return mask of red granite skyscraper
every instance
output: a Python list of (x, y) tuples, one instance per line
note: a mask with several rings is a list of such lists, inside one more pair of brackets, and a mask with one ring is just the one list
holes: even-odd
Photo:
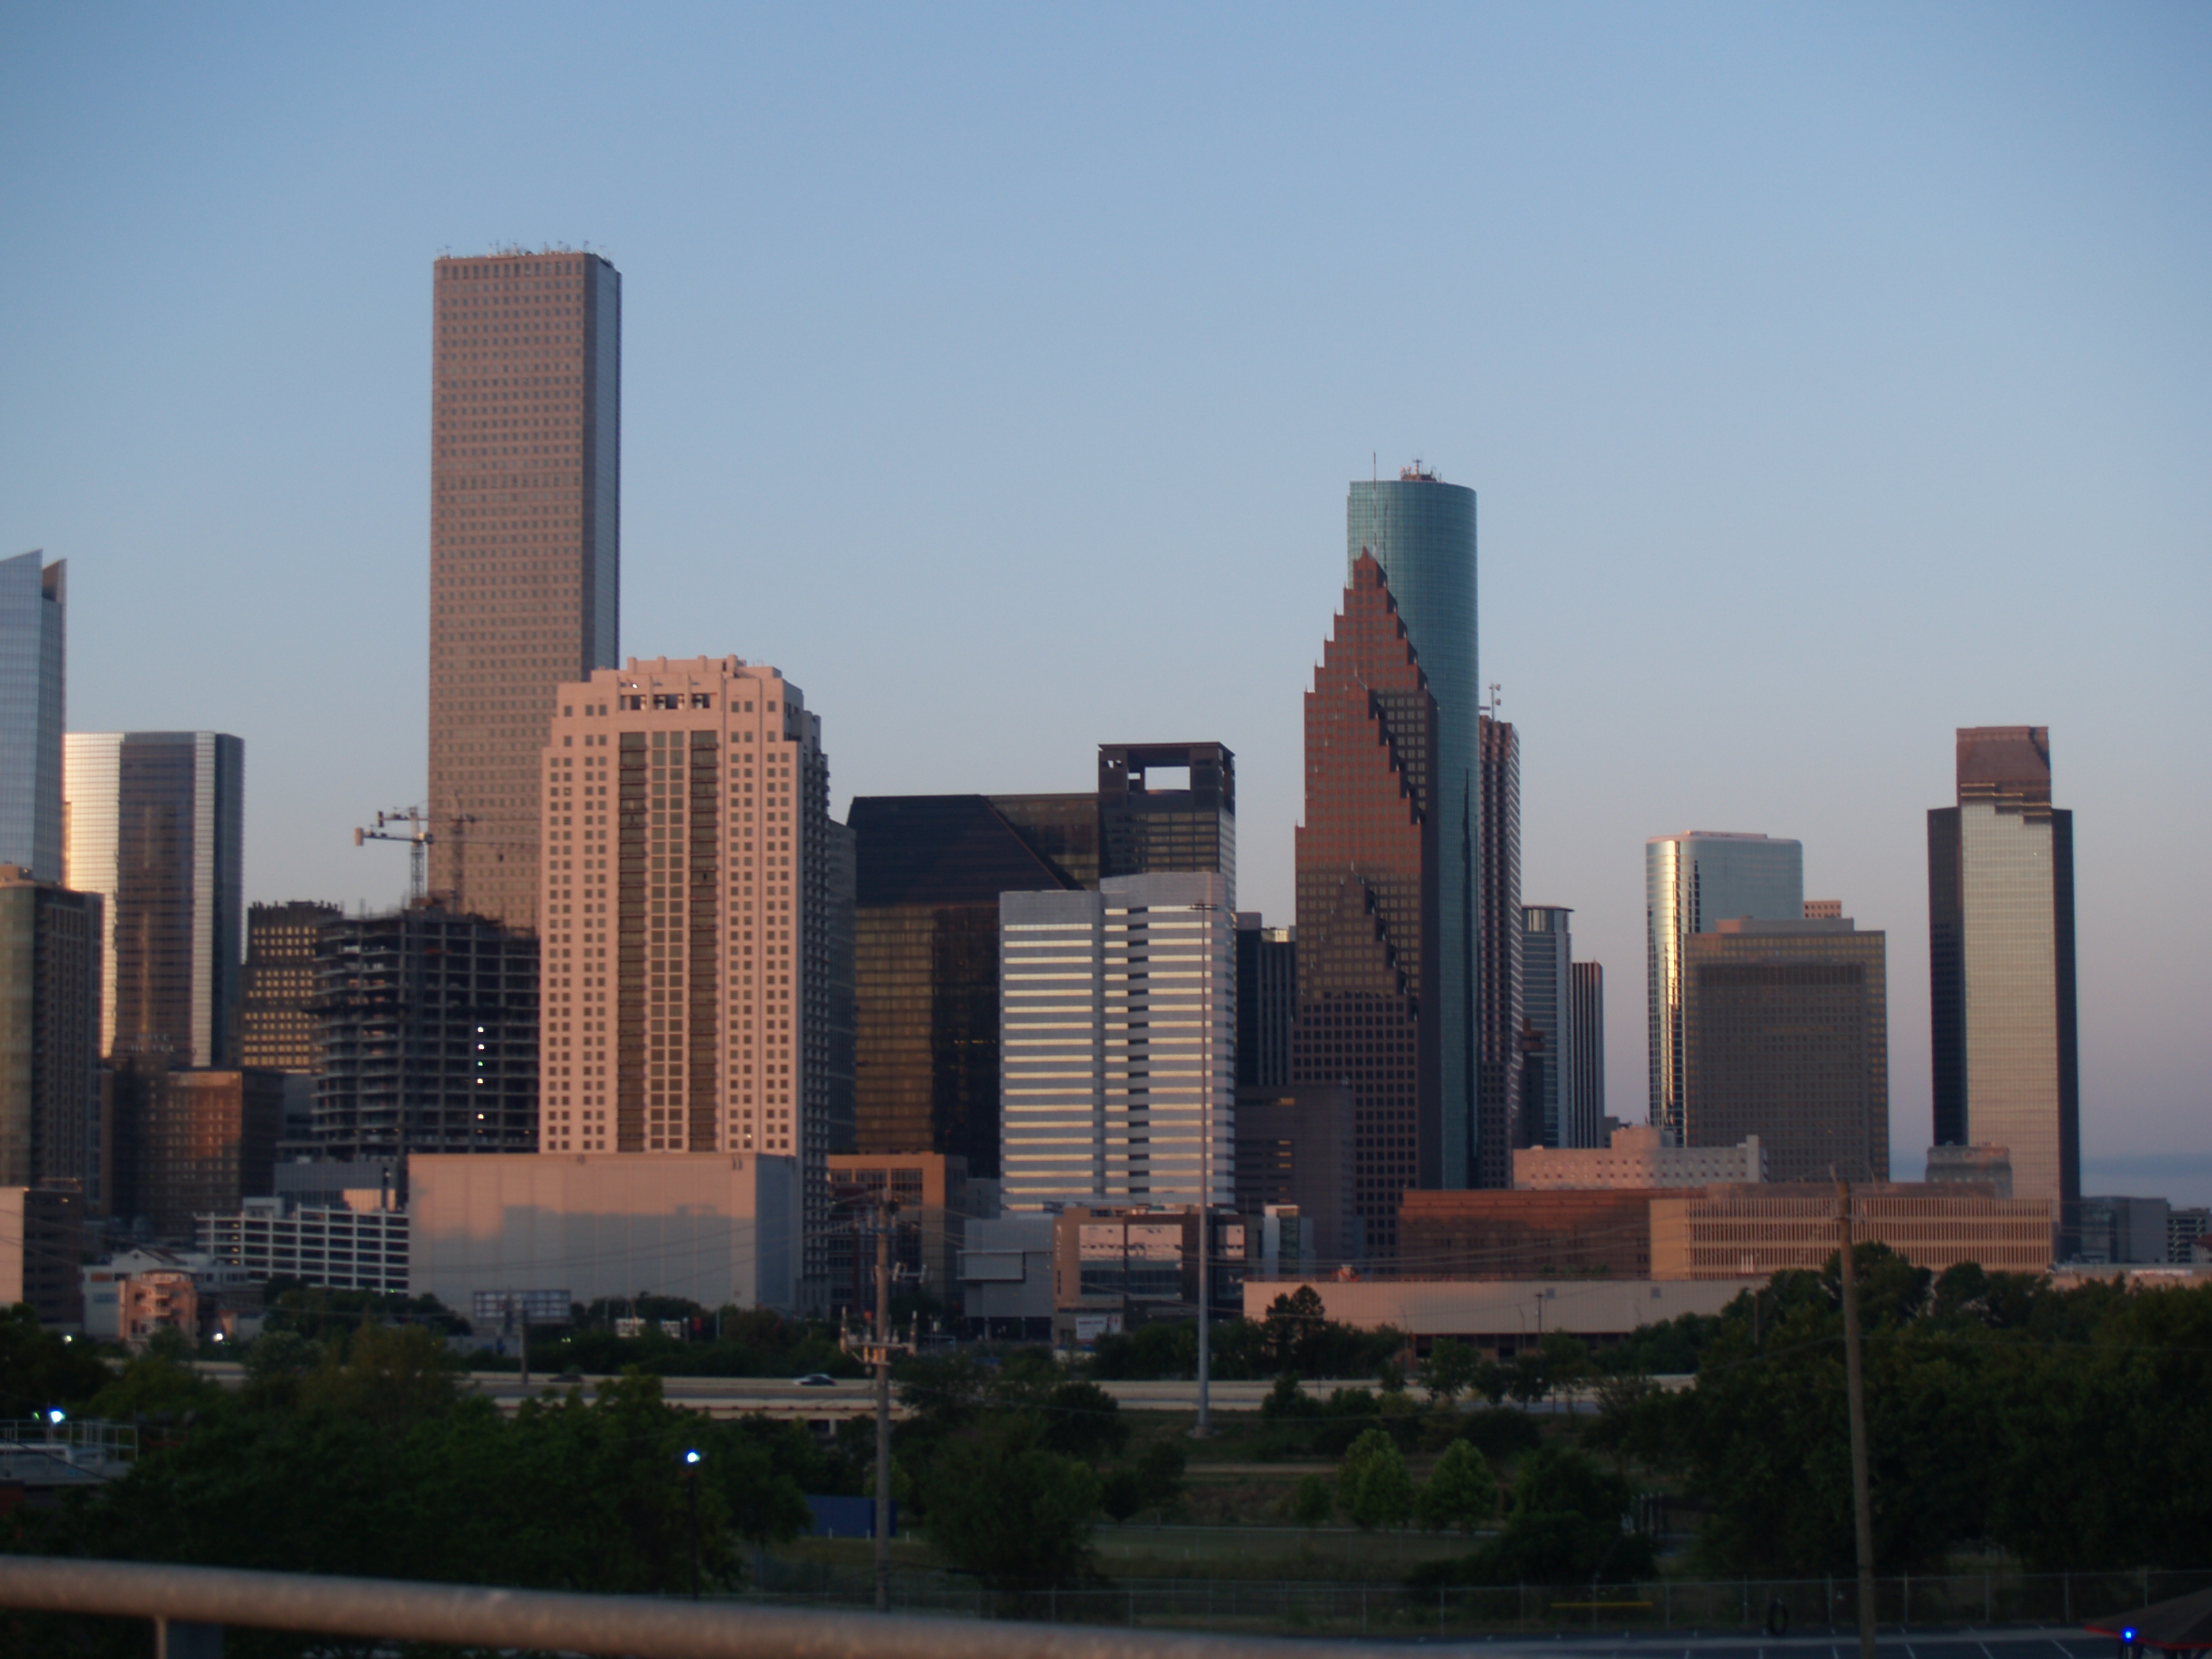
[(428, 797), (434, 836), (432, 885), (457, 906), (522, 928), (538, 926), (539, 807), (537, 781), (556, 686), (616, 664), (619, 563), (621, 277), (612, 264), (595, 254), (514, 252), (435, 262)]
[(1354, 1202), (1370, 1256), (1395, 1255), (1399, 1196), (1408, 1188), (1444, 1186), (1443, 1103), (1435, 961), (1439, 933), (1439, 817), (1431, 800), (1438, 708), (1378, 563), (1363, 553), (1305, 704), (1306, 822), (1297, 830), (1297, 1017), (1292, 1040), (1292, 1083), (1346, 1085), (1354, 1109)]

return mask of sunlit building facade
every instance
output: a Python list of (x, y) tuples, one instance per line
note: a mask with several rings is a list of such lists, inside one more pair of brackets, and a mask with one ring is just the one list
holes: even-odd
[(2051, 1202), (2064, 1230), (2081, 1196), (2072, 813), (2052, 806), (2048, 727), (1961, 727), (1956, 737), (1957, 805), (1928, 813), (1934, 1139), (1937, 1146), (1994, 1146), (2009, 1149), (2015, 1195)]
[(1435, 821), (1436, 933), (1428, 963), (1425, 1016), (1436, 1028), (1435, 1165), (1420, 1183), (1454, 1188), (1474, 1184), (1477, 1176), (1477, 932), (1480, 924), (1479, 761), (1480, 677), (1477, 642), (1477, 498), (1473, 489), (1449, 484), (1419, 465), (1402, 469), (1399, 479), (1352, 483), (1347, 501), (1347, 589), (1357, 586), (1357, 565), (1364, 552), (1375, 557), (1435, 704), (1433, 744), (1421, 763), (1429, 774), (1422, 811)]

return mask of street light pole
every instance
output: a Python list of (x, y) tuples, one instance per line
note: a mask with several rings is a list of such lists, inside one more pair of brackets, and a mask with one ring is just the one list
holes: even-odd
[(690, 1595), (695, 1602), (700, 1596), (700, 1550), (697, 1506), (697, 1467), (702, 1460), (702, 1455), (696, 1449), (690, 1449), (684, 1455), (690, 1550)]
[(890, 1393), (890, 1210), (887, 1205), (879, 1215), (876, 1257), (876, 1474), (874, 1602), (878, 1612), (889, 1611), (890, 1509), (891, 1495)]
[(1851, 1197), (1848, 1180), (1838, 1178), (1841, 1285), (1846, 1351), (1846, 1374), (1857, 1561), (1859, 1641), (1862, 1659), (1876, 1659), (1875, 1614), (1868, 1449), (1864, 1407), (1861, 1336), (1856, 1278)]

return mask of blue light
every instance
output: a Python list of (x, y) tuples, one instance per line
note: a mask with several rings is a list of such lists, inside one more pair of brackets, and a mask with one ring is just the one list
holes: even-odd
[(684, 1455), (684, 1461), (688, 1465), (697, 1465), (702, 1460), (702, 1455), (697, 1449), (687, 1449)]
[(2131, 1644), (2135, 1641), (2136, 1633), (2133, 1627), (2125, 1627), (2122, 1633), (2122, 1638), (2124, 1642)]
[(46, 1415), (51, 1425), (58, 1425), (65, 1419), (66, 1413), (61, 1407), (50, 1408)]

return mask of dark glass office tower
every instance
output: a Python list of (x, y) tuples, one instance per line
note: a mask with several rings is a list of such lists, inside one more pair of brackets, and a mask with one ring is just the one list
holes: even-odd
[(1231, 902), (1234, 903), (1236, 866), (1234, 757), (1225, 746), (1216, 743), (1143, 745), (1103, 744), (1099, 749), (1097, 806), (1102, 878), (1176, 872), (1218, 872), (1227, 879)]
[(2078, 1069), (2071, 812), (2052, 806), (2048, 727), (1959, 728), (1956, 736), (1957, 805), (1928, 814), (1934, 1131), (1936, 1146), (1997, 1145), (2010, 1149), (2015, 1196), (2051, 1200), (2063, 1241), (2069, 1237), (2080, 1197)]
[(1304, 707), (1305, 821), (1296, 832), (1299, 1004), (1292, 1049), (1293, 1085), (1344, 1085), (1354, 1112), (1354, 1204), (1369, 1250), (1387, 1260), (1396, 1252), (1398, 1206), (1405, 1190), (1442, 1186), (1449, 1166), (1464, 1185), (1466, 1135), (1449, 1127), (1456, 1106), (1444, 1097), (1436, 981), (1440, 927), (1442, 831), (1433, 792), (1438, 707), (1378, 562), (1361, 555)]
[(1352, 483), (1347, 507), (1347, 586), (1362, 552), (1372, 551), (1437, 707), (1432, 802), (1426, 809), (1437, 818), (1439, 933), (1434, 955), (1429, 1016), (1439, 1030), (1441, 1162), (1428, 1185), (1462, 1188), (1477, 1177), (1476, 1075), (1480, 826), (1476, 495), (1471, 489), (1446, 484), (1416, 464), (1395, 480)]
[(1478, 1123), (1475, 1187), (1504, 1189), (1511, 1186), (1511, 1149), (1533, 1144), (1520, 1115), (1523, 1071), (1524, 942), (1522, 925), (1519, 752), (1516, 727), (1486, 714), (1480, 716), (1480, 847), (1481, 884), (1480, 916)]
[(102, 1049), (112, 1055), (157, 1054), (178, 1067), (226, 1066), (236, 1064), (242, 915), (243, 740), (212, 732), (68, 733), (64, 743), (67, 885), (100, 894), (104, 902)]
[(63, 875), (63, 752), (64, 717), (65, 561), (41, 567), (41, 553), (33, 551), (0, 561), (0, 865), (27, 868), (35, 881), (58, 882)]
[(1290, 1080), (1291, 1034), (1297, 1010), (1296, 928), (1266, 927), (1259, 912), (1239, 912), (1237, 916), (1237, 1085), (1239, 1089), (1281, 1090)]
[(101, 900), (29, 878), (15, 866), (0, 865), (0, 1187), (27, 1187), (57, 1180), (76, 1181), (96, 1210), (102, 1206), (98, 1073)]
[(1522, 1105), (1516, 1127), (1516, 1146), (1565, 1148), (1580, 1145), (1572, 1137), (1572, 1086), (1579, 1035), (1574, 1024), (1575, 1002), (1571, 975), (1571, 908), (1529, 905), (1523, 909)]
[[(854, 1081), (856, 1151), (868, 1154), (937, 1152), (964, 1158), (971, 1176), (995, 1178), (1000, 1172), (1000, 896), (1003, 892), (1067, 890), (1079, 884), (1042, 855), (992, 800), (975, 795), (856, 798), (848, 818), (856, 845)], [(1093, 798), (1076, 796), (1061, 798), (1080, 801), (1096, 823)]]

